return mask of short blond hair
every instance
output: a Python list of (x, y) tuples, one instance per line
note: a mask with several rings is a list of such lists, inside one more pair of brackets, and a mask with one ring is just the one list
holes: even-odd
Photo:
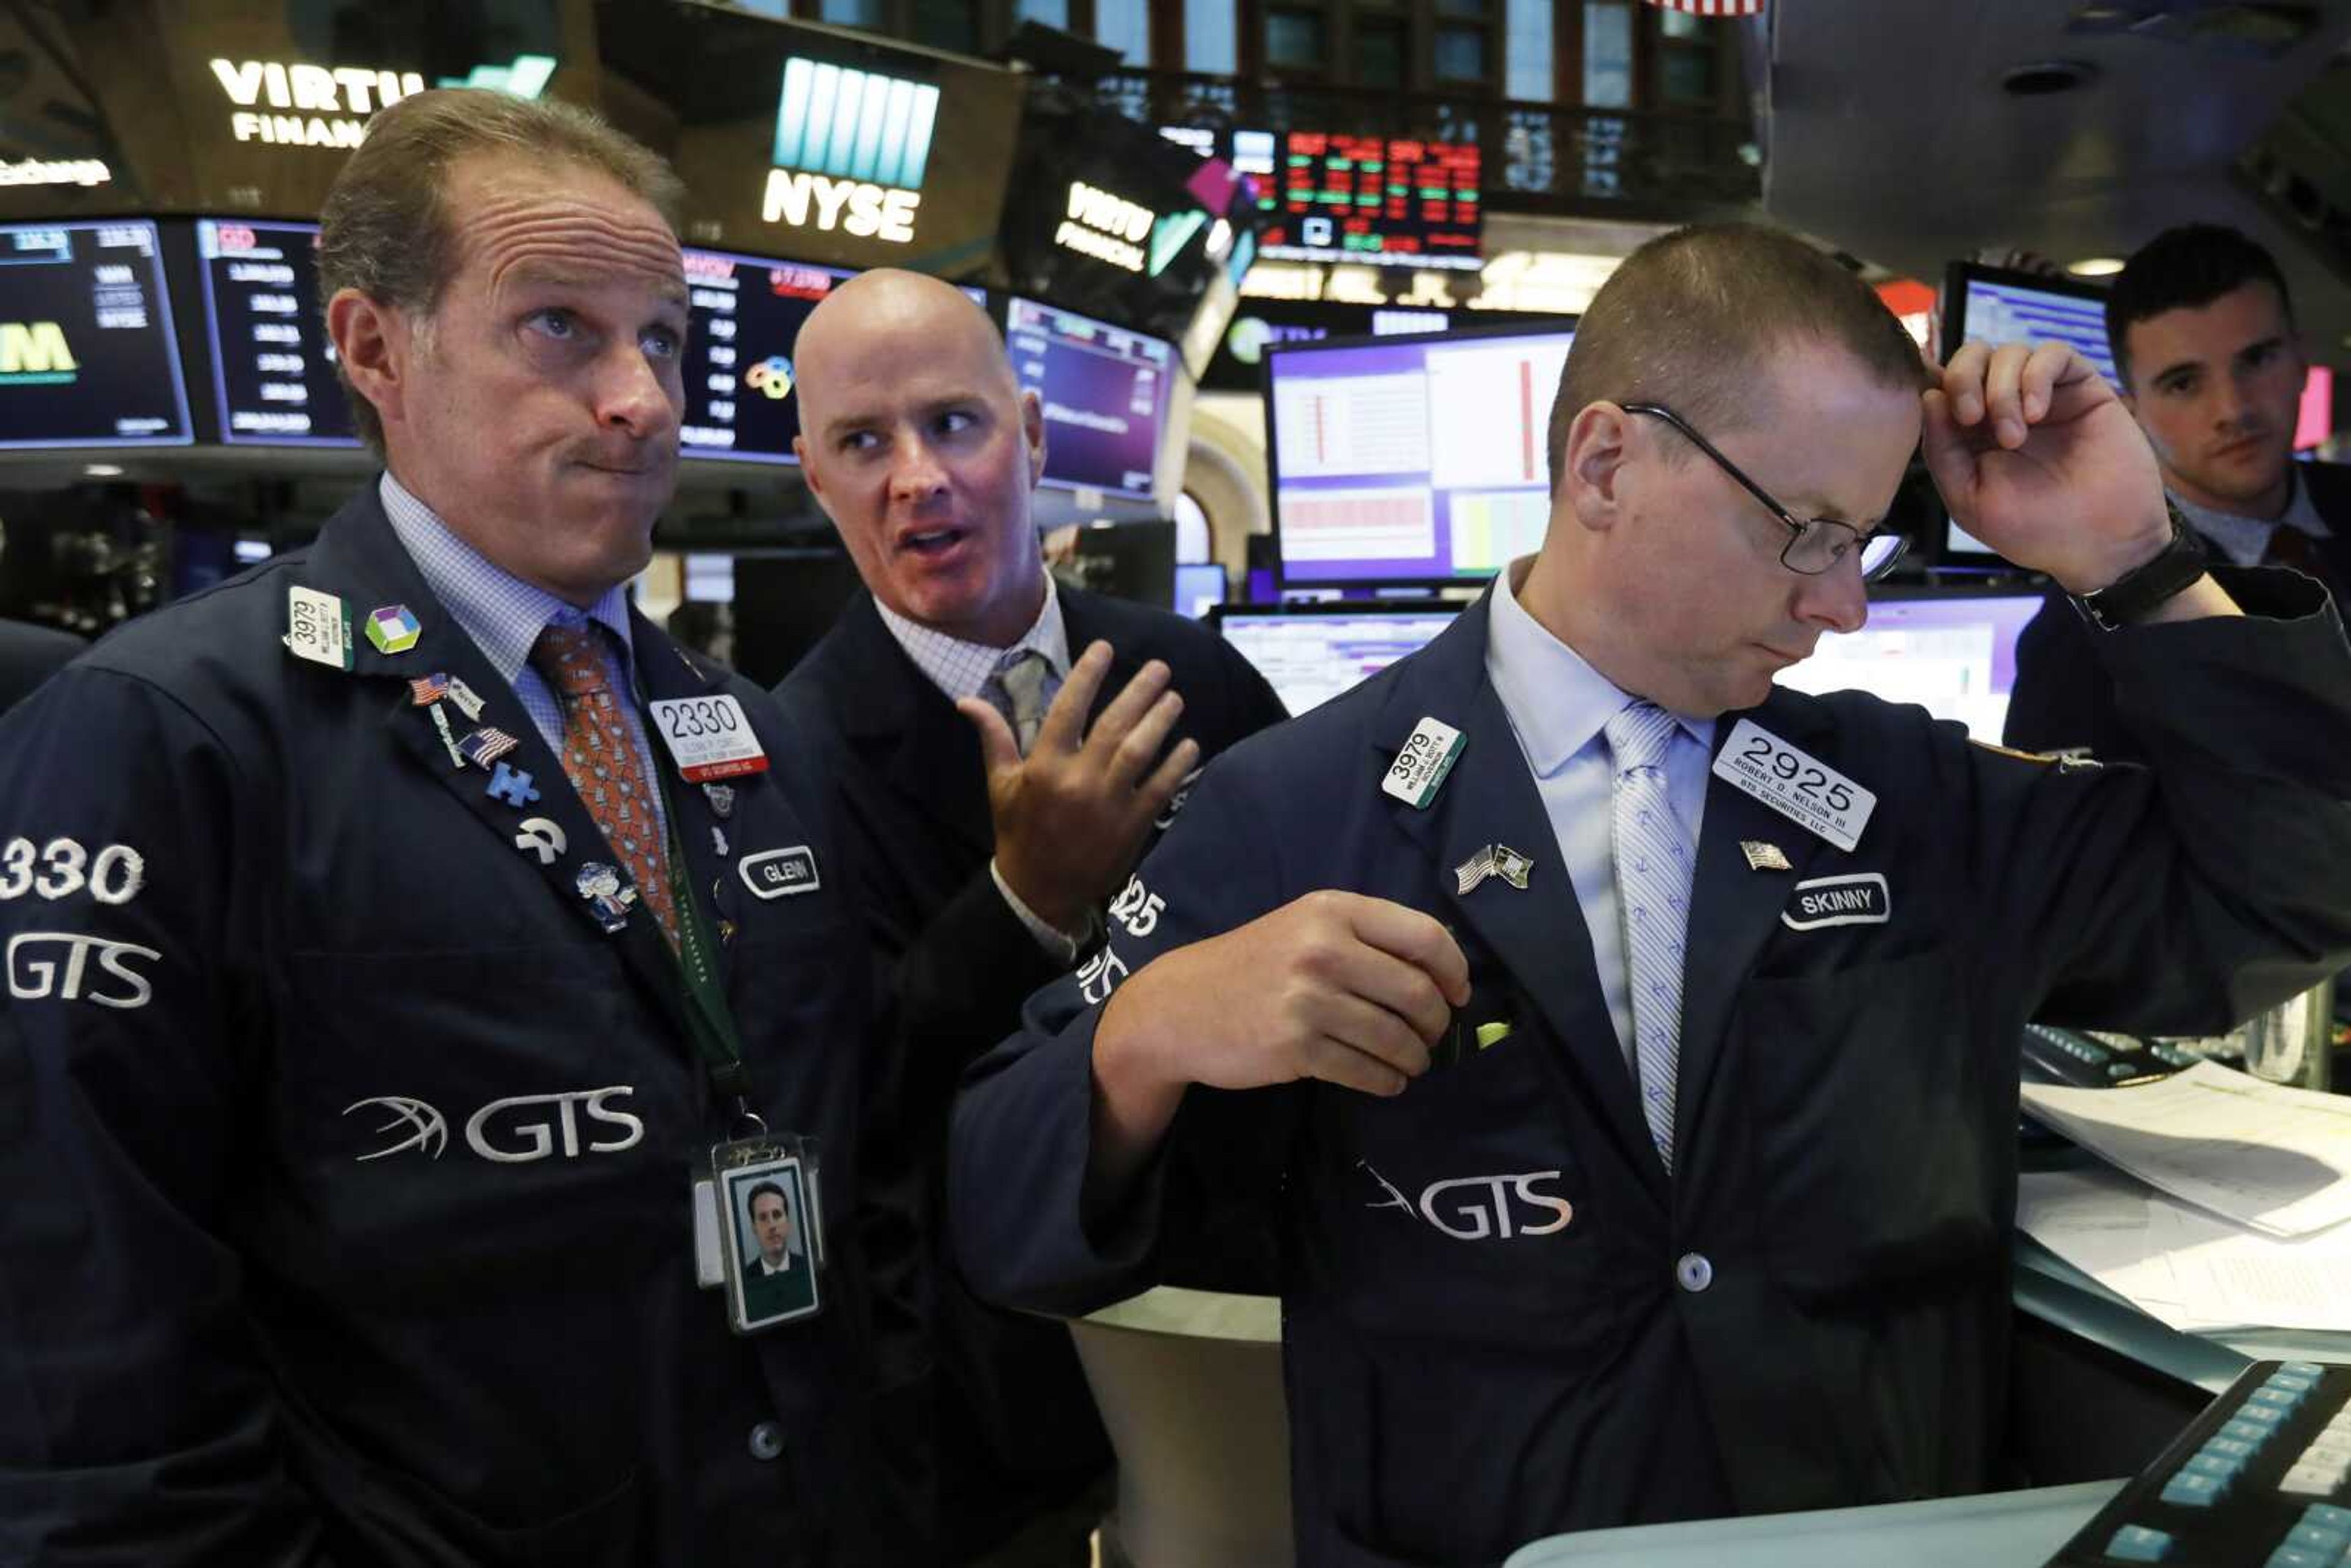
[(1604, 284), (1579, 321), (1550, 417), (1547, 447), (1552, 490), (1557, 489), (1570, 429), (1580, 412), (1595, 402), (1662, 403), (1711, 436), (1747, 426), (1758, 418), (1772, 358), (1795, 342), (1819, 343), (1848, 352), (1872, 379), (1892, 388), (1924, 391), (1933, 382), (1916, 342), (1875, 292), (1839, 262), (1788, 233), (1749, 223), (1685, 227), (1651, 240), (1634, 252)]
[[(336, 177), (324, 204), (317, 257), (321, 304), (343, 288), (354, 288), (379, 303), (428, 319), (436, 308), (456, 266), (458, 247), (444, 199), (451, 169), (479, 154), (514, 153), (539, 162), (560, 161), (601, 172), (657, 210), (674, 235), (682, 219), (684, 185), (664, 160), (584, 108), (556, 100), (531, 100), (484, 89), (447, 89), (416, 93), (384, 109), (371, 120), (366, 138)], [(380, 457), (383, 450), (381, 421), (372, 405), (352, 387), (339, 361), (338, 369), (360, 434)]]

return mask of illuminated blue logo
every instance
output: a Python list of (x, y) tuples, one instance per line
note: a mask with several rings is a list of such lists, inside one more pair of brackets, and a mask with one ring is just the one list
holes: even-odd
[(772, 160), (774, 166), (904, 190), (918, 190), (923, 182), (940, 97), (939, 88), (794, 57), (785, 64)]
[(526, 54), (517, 56), (509, 66), (476, 65), (465, 78), (439, 78), (435, 85), (444, 88), (471, 88), (498, 91), (524, 99), (537, 99), (555, 72), (558, 62), (551, 57)]

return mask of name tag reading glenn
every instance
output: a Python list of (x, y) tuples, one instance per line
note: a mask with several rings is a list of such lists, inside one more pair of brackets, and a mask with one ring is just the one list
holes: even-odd
[(648, 706), (653, 723), (683, 777), (689, 782), (700, 783), (767, 770), (769, 762), (735, 696), (722, 695), (653, 701)]
[(812, 849), (804, 845), (764, 852), (745, 857), (738, 863), (739, 875), (754, 896), (766, 900), (816, 891), (821, 884)]
[(1743, 717), (1718, 753), (1712, 773), (1848, 853), (1855, 849), (1875, 809), (1876, 795), (1844, 775)]

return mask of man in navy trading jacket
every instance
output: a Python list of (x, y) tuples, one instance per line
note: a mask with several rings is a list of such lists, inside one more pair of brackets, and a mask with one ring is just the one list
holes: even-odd
[[(317, 544), (123, 628), (0, 724), (0, 924), (8, 986), (0, 1047), (0, 1560), (47, 1563), (872, 1563), (890, 1555), (867, 1528), (872, 1354), (855, 1236), (862, 949), (837, 884), (826, 799), (765, 695), (672, 644), (625, 601), (674, 483), (687, 299), (673, 220), (681, 189), (661, 161), (580, 110), (483, 92), (424, 92), (383, 110), (329, 195), (318, 265), (340, 369), (386, 472), (329, 521)], [(691, 1183), (757, 1152), (822, 1192), (823, 1311), (750, 1336), (732, 1332), (719, 1207)]]
[[(2294, 460), (2294, 444), (2308, 361), (2298, 337), (2285, 277), (2267, 251), (2233, 228), (2192, 224), (2163, 232), (2135, 254), (2114, 282), (2105, 309), (2109, 350), (2128, 392), (2124, 400), (2156, 450), (2166, 490), (2217, 560), (2290, 566), (2316, 579), (2338, 600), (2351, 579), (2351, 466)], [(2108, 682), (2089, 645), (2094, 634), (2057, 591), (2018, 641), (2014, 685), (2002, 738), (2025, 749), (2085, 751), (2105, 759), (2139, 759), (2137, 742), (2118, 717)]]
[[(1630, 256), (1582, 319), (1550, 423), (1553, 503), (1545, 543), (1421, 654), (1214, 764), (1139, 876), (1156, 922), (1113, 930), (1105, 963), (1033, 998), (1023, 1031), (975, 1067), (956, 1108), (950, 1188), (958, 1255), (982, 1293), (1040, 1310), (1077, 1312), (1147, 1284), (1205, 1191), (1240, 1189), (1280, 1217), (1295, 1519), (1304, 1564), (1489, 1563), (1544, 1533), (1617, 1523), (1881, 1501), (1990, 1485), (2004, 1375), (2018, 1032), (2028, 1016), (2199, 1033), (2304, 986), (2351, 945), (2351, 655), (2325, 596), (2290, 573), (2214, 569), (2177, 553), (2152, 455), (2107, 386), (2066, 347), (1963, 349), (1934, 387), (1894, 319), (1844, 270), (1787, 235), (1734, 225), (1670, 234)], [(2114, 627), (2096, 645), (2153, 770), (2060, 767), (1972, 746), (1959, 728), (1857, 693), (1813, 698), (1771, 685), (1823, 632), (1863, 623), (1865, 580), (1896, 549), (1878, 530), (1923, 421), (1929, 468), (1965, 528), (2082, 594)]]
[[(1044, 570), (1029, 503), (1043, 469), (1048, 433), (1038, 395), (1022, 392), (994, 324), (958, 287), (912, 273), (879, 269), (842, 283), (810, 317), (792, 349), (802, 431), (795, 445), (811, 490), (835, 523), (867, 586), (778, 692), (804, 732), (826, 740), (842, 821), (862, 868), (858, 894), (896, 1025), (875, 1063), (925, 1173), (943, 1175), (948, 1102), (962, 1071), (1014, 1027), (1026, 996), (1098, 946), (1104, 905), (1126, 883), (1148, 834), (1200, 761), (1285, 716), (1267, 682), (1228, 643), (1165, 611), (1060, 586)], [(946, 1270), (937, 1280), (938, 1379), (933, 1424), (946, 1557), (958, 1562), (1084, 1564), (1109, 1448), (1063, 1325), (980, 1307)], [(1229, 1247), (1233, 1267), (1186, 1282), (1265, 1286), (1263, 1251)]]

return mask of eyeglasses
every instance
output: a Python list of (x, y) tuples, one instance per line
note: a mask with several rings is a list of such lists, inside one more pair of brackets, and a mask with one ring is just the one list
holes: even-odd
[(1829, 571), (1857, 549), (1864, 580), (1881, 579), (1902, 554), (1907, 540), (1900, 534), (1881, 530), (1865, 538), (1846, 522), (1825, 518), (1799, 519), (1670, 409), (1652, 402), (1622, 404), (1626, 413), (1657, 418), (1670, 424), (1766, 508), (1791, 531), (1792, 537), (1779, 558), (1783, 566), (1802, 575), (1821, 575)]

